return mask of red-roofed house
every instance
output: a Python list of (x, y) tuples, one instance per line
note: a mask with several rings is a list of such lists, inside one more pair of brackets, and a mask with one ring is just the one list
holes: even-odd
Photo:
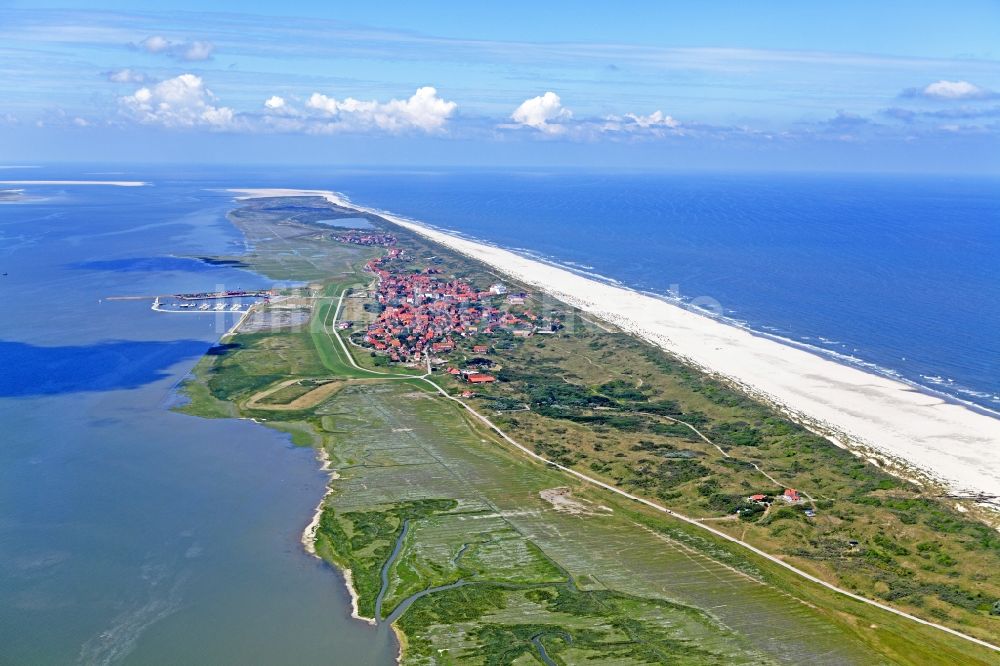
[(492, 383), (497, 379), (491, 375), (476, 373), (474, 374), (470, 374), (466, 376), (467, 381), (474, 384), (485, 383)]

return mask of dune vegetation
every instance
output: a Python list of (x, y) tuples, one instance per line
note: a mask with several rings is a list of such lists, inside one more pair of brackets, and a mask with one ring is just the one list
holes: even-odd
[[(316, 553), (351, 575), (360, 616), (392, 623), (400, 636), (405, 664), (554, 664), (887, 663), (991, 663), (995, 651), (825, 589), (739, 546), (528, 457), (435, 388), (457, 397), (470, 386), (443, 369), (477, 362), (498, 379), (464, 400), (513, 439), (548, 459), (697, 519), (836, 585), (983, 639), (996, 635), (1000, 542), (994, 529), (955, 508), (955, 504), (851, 454), (757, 401), (612, 327), (589, 321), (571, 308), (534, 293), (511, 310), (532, 310), (562, 322), (556, 332), (521, 337), (505, 331), (456, 339), (457, 346), (435, 370), (397, 365), (361, 346), (356, 333), (379, 313), (364, 264), (385, 250), (338, 242), (315, 221), (359, 215), (315, 197), (246, 200), (230, 217), (247, 236), (250, 251), (232, 259), (273, 278), (302, 283), (262, 308), (252, 332), (229, 336), (199, 363), (185, 389), (189, 402), (179, 409), (198, 416), (253, 418), (323, 452), (335, 474), (314, 535)], [(483, 267), (366, 213), (369, 223), (392, 231), (403, 253), (394, 271), (434, 270), (484, 289), (499, 278)], [(280, 308), (306, 310), (305, 325), (283, 326)], [(781, 499), (789, 487), (798, 491), (797, 502)], [(352, 329), (338, 330), (337, 321), (354, 321)]]

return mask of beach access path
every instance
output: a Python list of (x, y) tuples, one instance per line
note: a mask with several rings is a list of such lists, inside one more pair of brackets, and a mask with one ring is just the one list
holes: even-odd
[(246, 197), (319, 196), (339, 207), (374, 215), (492, 267), (496, 271), (633, 334), (708, 373), (721, 378), (865, 458), (898, 475), (945, 489), (950, 496), (976, 498), (982, 505), (1000, 512), (1000, 418), (918, 389), (914, 385), (866, 371), (695, 312), (653, 296), (579, 275), (561, 267), (528, 258), (511, 251), (465, 238), (377, 209), (356, 205), (340, 195), (326, 190), (263, 189), (231, 191)]

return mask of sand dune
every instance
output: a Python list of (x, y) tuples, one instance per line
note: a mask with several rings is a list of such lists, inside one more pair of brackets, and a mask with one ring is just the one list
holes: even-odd
[[(334, 204), (378, 214), (399, 225), (489, 265), (516, 280), (540, 290), (634, 334), (736, 384), (864, 456), (874, 459), (907, 476), (939, 482), (955, 493), (1000, 496), (1000, 419), (921, 391), (905, 383), (866, 372), (688, 310), (646, 294), (589, 279), (565, 269), (527, 258), (506, 250), (459, 237), (380, 211), (356, 206), (332, 192), (316, 190), (232, 190), (247, 197), (321, 195)], [(1000, 509), (1000, 500), (994, 499), (991, 506)]]

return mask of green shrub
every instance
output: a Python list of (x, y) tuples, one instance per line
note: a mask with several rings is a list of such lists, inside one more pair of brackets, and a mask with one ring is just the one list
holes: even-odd
[(721, 446), (729, 447), (740, 446), (755, 447), (764, 442), (759, 430), (744, 422), (728, 422), (716, 425), (709, 430), (708, 437)]

